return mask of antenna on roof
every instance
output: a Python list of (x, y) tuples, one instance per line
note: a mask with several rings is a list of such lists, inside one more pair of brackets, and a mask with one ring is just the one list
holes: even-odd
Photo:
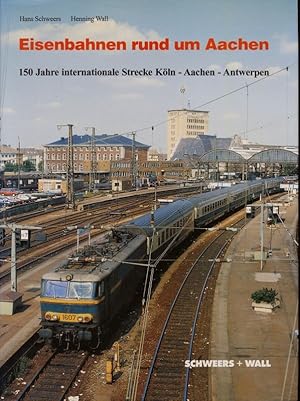
[(180, 89), (180, 93), (182, 94), (183, 105), (183, 109), (185, 109), (185, 97), (184, 95), (186, 90), (183, 84)]

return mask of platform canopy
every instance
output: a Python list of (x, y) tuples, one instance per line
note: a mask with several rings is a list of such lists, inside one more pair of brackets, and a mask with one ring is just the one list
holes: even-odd
[(295, 153), (291, 151), (283, 149), (268, 149), (255, 154), (251, 157), (248, 159), (248, 163), (276, 163), (285, 164), (283, 163), (290, 164), (298, 164), (298, 155)]
[(227, 149), (215, 149), (206, 153), (202, 156), (199, 159), (200, 162), (221, 162), (240, 163), (244, 163), (246, 160), (238, 153), (234, 151)]

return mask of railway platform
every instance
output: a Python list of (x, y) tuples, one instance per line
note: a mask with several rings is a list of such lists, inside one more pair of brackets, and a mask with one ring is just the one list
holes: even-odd
[[(210, 387), (212, 401), (297, 401), (298, 363), (298, 267), (297, 248), (290, 234), (295, 238), (298, 220), (298, 212), (297, 197), (291, 203), (282, 209), (284, 224), (279, 223), (272, 229), (264, 225), (263, 235), (264, 239), (264, 252), (269, 255), (262, 263), (259, 259), (260, 251), (260, 214), (254, 218), (238, 233), (229, 246), (220, 269), (215, 292), (211, 330), (210, 359), (235, 361), (233, 367), (211, 368)], [(271, 313), (256, 312), (252, 307), (251, 293), (266, 287), (276, 289), (281, 304)], [(253, 363), (257, 367), (246, 367)]]

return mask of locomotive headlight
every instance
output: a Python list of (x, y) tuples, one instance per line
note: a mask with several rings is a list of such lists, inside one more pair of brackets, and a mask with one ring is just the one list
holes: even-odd
[(53, 315), (51, 318), (51, 320), (56, 321), (58, 320), (58, 316), (57, 315)]
[(83, 317), (82, 316), (78, 316), (77, 319), (77, 321), (82, 322), (83, 321)]
[(52, 317), (50, 313), (46, 313), (45, 315), (45, 319), (47, 320), (51, 320), (51, 316)]

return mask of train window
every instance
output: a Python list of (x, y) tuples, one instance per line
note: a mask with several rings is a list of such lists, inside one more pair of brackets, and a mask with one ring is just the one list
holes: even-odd
[(43, 280), (42, 287), (42, 296), (47, 297), (61, 298), (65, 298), (67, 295), (67, 290), (68, 282), (66, 281), (61, 281)]
[(76, 299), (85, 298), (92, 298), (93, 296), (93, 283), (89, 282), (70, 282), (69, 294), (69, 298), (78, 298)]
[(158, 246), (162, 245), (161, 244), (161, 237), (159, 234), (158, 239)]
[(100, 297), (104, 295), (104, 281), (101, 281), (98, 288), (98, 296)]
[(165, 231), (163, 231), (162, 234), (162, 243), (166, 242), (165, 241)]

